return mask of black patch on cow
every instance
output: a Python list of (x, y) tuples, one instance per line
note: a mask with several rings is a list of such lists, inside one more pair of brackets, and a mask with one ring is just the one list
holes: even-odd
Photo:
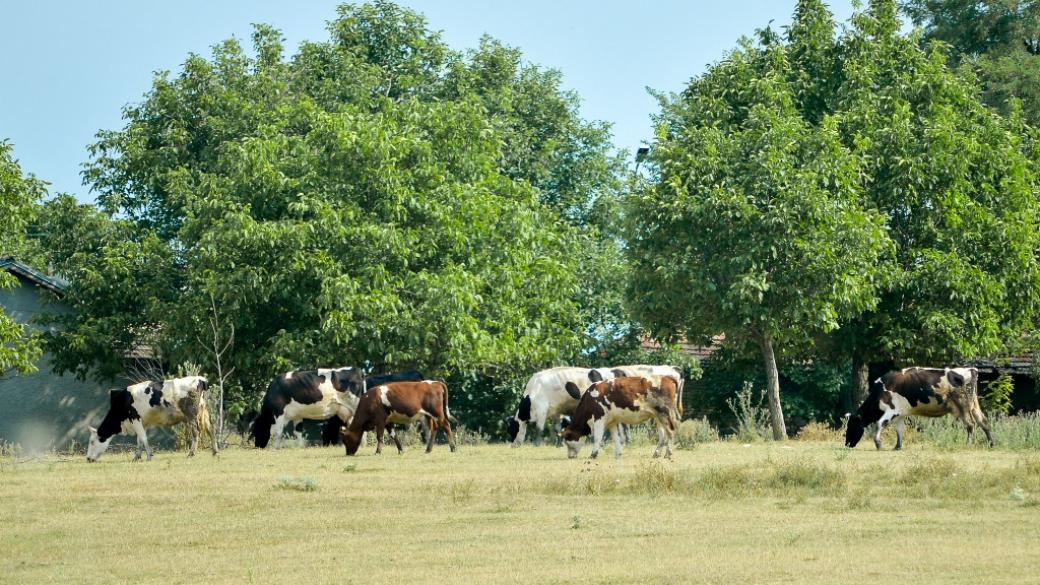
[(963, 386), (965, 382), (965, 378), (957, 372), (951, 370), (946, 373), (947, 379), (952, 387), (959, 388)]
[(340, 442), (340, 436), (343, 425), (343, 421), (338, 416), (334, 416), (326, 420), (322, 428), (322, 446), (328, 446), (335, 445)]
[(624, 370), (618, 369), (612, 369), (612, 373), (615, 378), (622, 377), (627, 377), (628, 375)]
[(602, 381), (603, 377), (598, 370), (594, 369), (590, 369), (588, 374), (588, 378), (590, 382), (595, 383)]
[(127, 388), (110, 390), (110, 408), (97, 430), (99, 441), (105, 441), (119, 433), (123, 422), (140, 418), (139, 414), (133, 406), (133, 396)]
[(580, 400), (582, 395), (580, 389), (574, 382), (568, 381), (565, 385), (565, 389), (572, 398), (576, 400)]
[(508, 437), (510, 442), (515, 441), (516, 438), (519, 432), (520, 424), (515, 417), (510, 417), (507, 421), (506, 428)]
[(150, 394), (149, 404), (153, 407), (158, 407), (162, 402), (163, 393), (162, 388), (162, 384), (157, 382), (151, 382), (145, 392), (146, 394)]
[(517, 413), (517, 418), (520, 421), (531, 421), (531, 400), (529, 396), (523, 396), (520, 402)]

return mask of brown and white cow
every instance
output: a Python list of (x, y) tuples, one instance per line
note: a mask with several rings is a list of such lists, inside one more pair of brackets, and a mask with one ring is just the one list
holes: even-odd
[(634, 425), (653, 419), (657, 424), (659, 441), (652, 455), (658, 457), (661, 449), (665, 447), (667, 457), (672, 455), (672, 444), (678, 423), (677, 402), (678, 385), (672, 377), (661, 377), (657, 384), (644, 377), (620, 377), (593, 384), (583, 395), (572, 416), (571, 422), (561, 435), (567, 445), (569, 458), (576, 458), (587, 436), (593, 434), (594, 447), (590, 457), (596, 458), (601, 448), (605, 430), (610, 429), (614, 437), (616, 457), (622, 456), (622, 438), (615, 428), (620, 424)]
[(449, 422), (448, 391), (446, 384), (442, 381), (425, 380), (420, 382), (396, 382), (380, 385), (370, 389), (362, 396), (349, 426), (341, 431), (347, 455), (355, 455), (361, 443), (363, 432), (374, 430), (377, 436), (376, 454), (381, 453), (384, 431), (388, 431), (400, 453), (404, 451), (392, 428), (394, 424), (408, 425), (425, 418), (429, 426), (426, 453), (431, 451), (438, 427), (443, 428), (448, 439), (450, 450), (454, 452), (456, 447), (452, 430)]
[(909, 416), (940, 417), (951, 413), (964, 423), (970, 442), (976, 424), (982, 427), (992, 447), (994, 442), (987, 420), (980, 407), (977, 394), (978, 372), (976, 368), (932, 368), (910, 367), (897, 372), (893, 371), (879, 378), (872, 384), (870, 394), (855, 414), (848, 417), (845, 442), (847, 447), (854, 448), (863, 436), (866, 425), (877, 423), (874, 441), (877, 449), (881, 449), (881, 432), (886, 425), (895, 424), (897, 436), (896, 451), (902, 448), (904, 429), (904, 417)]

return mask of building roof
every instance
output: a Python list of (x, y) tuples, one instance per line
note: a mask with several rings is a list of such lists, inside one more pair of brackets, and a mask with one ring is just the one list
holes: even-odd
[(10, 256), (2, 256), (0, 259), (0, 269), (8, 272), (54, 292), (62, 297), (67, 290), (68, 282), (61, 278), (56, 276), (48, 275)]

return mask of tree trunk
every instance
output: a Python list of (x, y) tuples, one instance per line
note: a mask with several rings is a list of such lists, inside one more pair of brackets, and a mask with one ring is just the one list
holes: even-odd
[(869, 391), (869, 369), (867, 363), (863, 359), (858, 356), (854, 356), (852, 360), (852, 364), (853, 384), (846, 396), (844, 407), (845, 412), (853, 412), (861, 404), (865, 401)]
[(781, 441), (787, 439), (787, 434), (780, 399), (779, 378), (771, 336), (765, 335), (760, 338), (760, 342), (766, 371), (768, 401), (774, 440)]

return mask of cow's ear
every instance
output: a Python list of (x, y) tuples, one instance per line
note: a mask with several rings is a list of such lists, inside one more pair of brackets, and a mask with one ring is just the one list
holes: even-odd
[(88, 427), (90, 433), (92, 434), (96, 434), (97, 433), (97, 429), (95, 427), (91, 426)]
[(964, 385), (965, 381), (963, 376), (952, 370), (947, 371), (947, 379), (952, 387), (959, 388)]

